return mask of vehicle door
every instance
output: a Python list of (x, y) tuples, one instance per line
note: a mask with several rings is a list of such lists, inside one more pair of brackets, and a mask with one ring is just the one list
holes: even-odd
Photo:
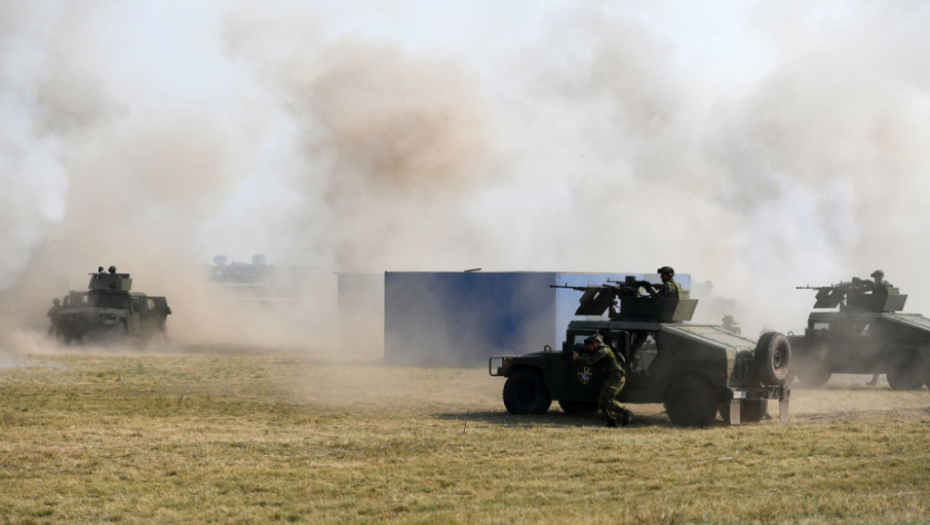
[(153, 333), (158, 330), (158, 320), (157, 322), (158, 313), (156, 309), (154, 300), (150, 297), (142, 297), (140, 300), (140, 332), (144, 337), (148, 337)]
[(865, 367), (870, 369), (880, 359), (882, 336), (878, 319), (874, 318), (864, 318), (862, 319), (850, 319), (848, 325), (847, 350), (852, 368)]
[(583, 365), (572, 360), (572, 352), (576, 345), (583, 345), (586, 338), (596, 332), (569, 332), (567, 340), (567, 349), (559, 356), (560, 362), (554, 369), (559, 370), (558, 377), (552, 379), (558, 382), (560, 391), (563, 392), (562, 399), (589, 401), (596, 401), (598, 397), (603, 378), (595, 372), (593, 367)]
[(141, 332), (141, 311), (144, 306), (144, 297), (132, 297), (130, 303), (130, 311), (127, 317), (127, 330), (129, 335), (138, 336)]
[(152, 317), (156, 331), (165, 331), (166, 319), (172, 312), (170, 308), (167, 304), (167, 301), (165, 297), (150, 297), (153, 303), (152, 312)]

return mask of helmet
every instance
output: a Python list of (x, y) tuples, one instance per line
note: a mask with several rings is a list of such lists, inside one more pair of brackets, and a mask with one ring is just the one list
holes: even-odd
[(60, 299), (56, 298), (53, 300), (53, 304), (58, 305), (61, 303)]
[(116, 273), (116, 267), (111, 265), (108, 270), (110, 274)]
[(604, 341), (602, 336), (599, 334), (595, 334), (588, 337), (584, 340), (585, 345), (592, 344), (595, 342), (599, 342), (599, 343), (603, 344)]
[(657, 270), (657, 273), (661, 274), (666, 273), (670, 273), (673, 277), (675, 274), (675, 272), (673, 268), (669, 266), (663, 266)]
[(870, 276), (870, 277), (877, 278), (883, 278), (884, 276), (884, 272), (881, 270), (875, 270)]

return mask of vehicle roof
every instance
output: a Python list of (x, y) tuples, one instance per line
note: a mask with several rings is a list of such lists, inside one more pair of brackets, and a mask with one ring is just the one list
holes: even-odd
[(855, 311), (815, 311), (810, 313), (809, 319), (814, 320), (823, 320), (827, 321), (839, 318), (849, 318), (872, 319), (876, 319), (889, 314), (884, 314), (881, 312)]
[(659, 331), (664, 324), (652, 321), (637, 321), (609, 320), (605, 319), (603, 320), (574, 320), (569, 323), (569, 329), (575, 328), (586, 329), (602, 329), (625, 330), (650, 331)]
[(752, 351), (756, 348), (757, 342), (729, 331), (719, 326), (711, 325), (698, 325), (666, 324), (661, 327), (663, 332), (673, 333), (681, 337), (695, 341), (703, 344), (707, 344), (726, 349), (732, 349), (737, 351), (746, 350)]
[(757, 342), (747, 338), (733, 333), (719, 326), (713, 325), (699, 325), (678, 323), (641, 322), (621, 321), (571, 321), (568, 329), (597, 330), (624, 330), (635, 331), (664, 332), (671, 333), (684, 338), (725, 349), (742, 350), (754, 350)]
[(920, 314), (887, 313), (882, 314), (882, 318), (893, 323), (900, 324), (925, 330), (930, 330), (930, 318), (925, 317)]

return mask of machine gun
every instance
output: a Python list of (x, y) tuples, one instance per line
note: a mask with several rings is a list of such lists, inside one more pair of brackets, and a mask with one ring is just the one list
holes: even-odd
[[(817, 290), (814, 309), (827, 308), (835, 308), (839, 306), (842, 311), (848, 308), (857, 310), (876, 311), (897, 311), (902, 308), (906, 296), (898, 294), (898, 288), (888, 287), (882, 287), (883, 294), (876, 294), (877, 289), (875, 285), (868, 280), (853, 277), (851, 281), (825, 286), (797, 286), (796, 289), (802, 289)], [(870, 295), (865, 292), (872, 292)]]
[(566, 284), (564, 285), (550, 285), (550, 288), (554, 288), (569, 289), (584, 292), (579, 300), (580, 305), (576, 311), (575, 315), (587, 315), (598, 316), (603, 314), (605, 310), (609, 309), (611, 318), (617, 314), (617, 307), (616, 298), (625, 296), (627, 291), (618, 286), (607, 284), (596, 286), (570, 286)]
[(623, 297), (639, 297), (639, 289), (643, 287), (650, 297), (655, 297), (657, 288), (661, 287), (661, 285), (654, 284), (644, 280), (638, 280), (633, 276), (626, 276), (624, 281), (617, 281), (607, 280), (608, 283), (616, 283), (628, 294)]
[(605, 311), (609, 311), (608, 316), (612, 318), (618, 318), (620, 314), (617, 303), (617, 298), (640, 298), (640, 289), (645, 288), (651, 297), (655, 297), (654, 284), (639, 280), (632, 276), (627, 276), (624, 281), (612, 281), (608, 280), (608, 284), (597, 286), (550, 285), (550, 288), (570, 289), (584, 292), (579, 301), (580, 305), (574, 314), (578, 315), (601, 316)]

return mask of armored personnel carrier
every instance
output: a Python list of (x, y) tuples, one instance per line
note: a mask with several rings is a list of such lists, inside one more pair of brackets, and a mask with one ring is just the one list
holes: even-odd
[(862, 279), (854, 279), (849, 282), (817, 287), (806, 286), (797, 288), (817, 290), (814, 309), (819, 311), (811, 312), (803, 335), (787, 334), (796, 358), (795, 370), (799, 380), (807, 386), (815, 387), (824, 385), (834, 373), (877, 374), (886, 373), (889, 385), (896, 390), (915, 390), (930, 382), (930, 319), (919, 314), (902, 313), (907, 296), (892, 286), (878, 286)]
[(492, 356), (489, 361), (489, 375), (507, 377), (502, 394), (505, 406), (511, 414), (544, 414), (556, 400), (564, 412), (574, 414), (595, 413), (602, 379), (572, 360), (573, 351), (583, 352), (581, 342), (590, 335), (601, 334), (623, 362), (627, 384), (617, 397), (623, 403), (663, 403), (672, 422), (679, 425), (696, 426), (709, 424), (719, 412), (724, 421), (734, 424), (760, 421), (766, 414), (769, 400), (778, 400), (781, 421), (787, 422), (790, 390), (785, 384), (791, 360), (791, 348), (785, 336), (774, 332), (768, 333), (757, 342), (733, 333), (719, 326), (689, 324), (699, 301), (688, 298), (661, 298), (646, 296), (641, 292), (649, 283), (628, 279), (623, 282), (595, 287), (567, 287), (584, 292), (575, 315), (587, 317), (569, 322), (561, 351), (554, 351), (547, 345), (543, 351), (524, 355)]
[(91, 273), (87, 291), (70, 291), (57, 315), (56, 323), (59, 335), (65, 342), (80, 341), (86, 338), (103, 341), (121, 341), (130, 336), (139, 338), (144, 341), (160, 335), (167, 341), (166, 319), (171, 313), (165, 297), (156, 297), (131, 291), (132, 281), (129, 273), (116, 273), (116, 268), (111, 266), (108, 272), (104, 272), (102, 267), (95, 273)]

